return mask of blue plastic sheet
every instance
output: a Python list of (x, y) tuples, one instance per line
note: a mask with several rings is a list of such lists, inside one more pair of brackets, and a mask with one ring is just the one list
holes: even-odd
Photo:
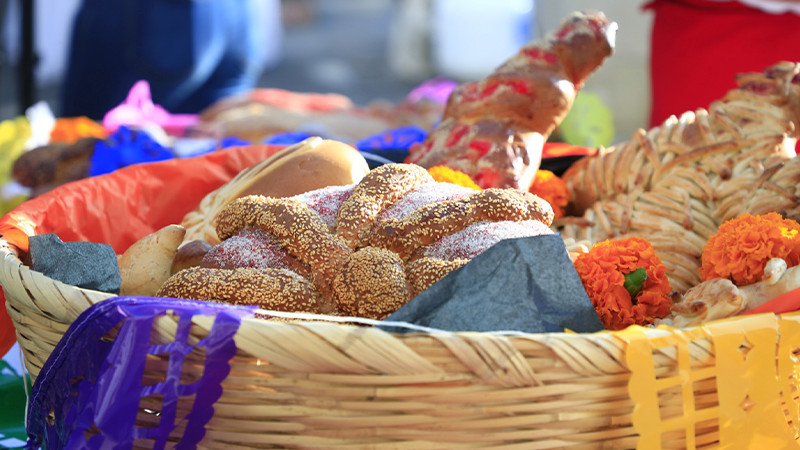
[(95, 147), (95, 151), (90, 160), (89, 176), (94, 176), (109, 173), (121, 168), (137, 163), (153, 162), (170, 159), (174, 157), (173, 153), (168, 149), (162, 146), (146, 133), (141, 131), (134, 131), (125, 126), (121, 126), (105, 140), (98, 141)]
[(381, 150), (407, 150), (415, 144), (422, 143), (427, 136), (427, 131), (417, 126), (406, 126), (385, 131), (358, 141), (355, 146), (358, 150), (375, 152)]

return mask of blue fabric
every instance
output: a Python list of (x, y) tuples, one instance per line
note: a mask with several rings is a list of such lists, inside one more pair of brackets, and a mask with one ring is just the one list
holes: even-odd
[(131, 86), (139, 79), (149, 81), (154, 102), (175, 113), (197, 113), (217, 99), (255, 87), (263, 63), (258, 54), (259, 36), (255, 0), (84, 0), (75, 18), (66, 77), (63, 83), (61, 116), (69, 117), (85, 115), (98, 120), (109, 110), (123, 100)]

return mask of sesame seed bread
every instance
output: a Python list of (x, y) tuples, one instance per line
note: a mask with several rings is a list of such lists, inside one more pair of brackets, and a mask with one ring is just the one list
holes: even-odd
[[(199, 267), (178, 272), (161, 287), (158, 296), (188, 298), (254, 304), (266, 309), (356, 316), (380, 319), (389, 315), (421, 291), (502, 239), (550, 234), (553, 212), (549, 204), (535, 195), (516, 189), (488, 189), (482, 191), (435, 181), (424, 168), (410, 164), (388, 164), (374, 169), (358, 183), (350, 186), (332, 186), (289, 198), (276, 198), (254, 195), (237, 199), (222, 210), (216, 220), (216, 232), (222, 242), (207, 252)], [(262, 277), (276, 277), (278, 281), (264, 281)]]

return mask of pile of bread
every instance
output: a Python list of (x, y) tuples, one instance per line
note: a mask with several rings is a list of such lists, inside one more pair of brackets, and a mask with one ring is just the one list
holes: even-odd
[(387, 164), (368, 172), (366, 161), (351, 146), (335, 141), (310, 138), (237, 175), (233, 180), (207, 196), (195, 210), (186, 215), (181, 225), (170, 225), (134, 243), (119, 259), (122, 281), (121, 294), (215, 300), (260, 306), (264, 309), (355, 316), (379, 319), (386, 317), (430, 285), (502, 239), (552, 234), (553, 211), (549, 204), (533, 194), (515, 189), (476, 189), (434, 181), (425, 168), (410, 164)]
[(405, 100), (395, 103), (377, 100), (364, 107), (355, 105), (350, 98), (339, 94), (301, 93), (274, 88), (259, 88), (224, 98), (211, 105), (201, 112), (198, 128), (212, 135), (233, 136), (256, 143), (276, 134), (288, 132), (302, 132), (316, 134), (348, 142), (355, 142), (389, 129), (412, 125), (428, 129), (441, 117), (442, 106), (439, 102), (426, 98), (413, 101)]

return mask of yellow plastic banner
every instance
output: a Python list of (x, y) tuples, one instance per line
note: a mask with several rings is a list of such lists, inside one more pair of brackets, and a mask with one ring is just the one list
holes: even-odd
[(800, 447), (800, 403), (798, 399), (800, 387), (800, 312), (778, 316), (770, 314), (740, 317), (714, 322), (695, 328), (680, 330), (666, 327), (650, 330), (640, 327), (632, 327), (614, 334), (627, 343), (626, 362), (631, 372), (629, 395), (634, 402), (633, 425), (640, 436), (638, 449), (655, 449), (680, 447), (690, 449), (711, 445), (723, 448), (770, 449), (788, 449)]

